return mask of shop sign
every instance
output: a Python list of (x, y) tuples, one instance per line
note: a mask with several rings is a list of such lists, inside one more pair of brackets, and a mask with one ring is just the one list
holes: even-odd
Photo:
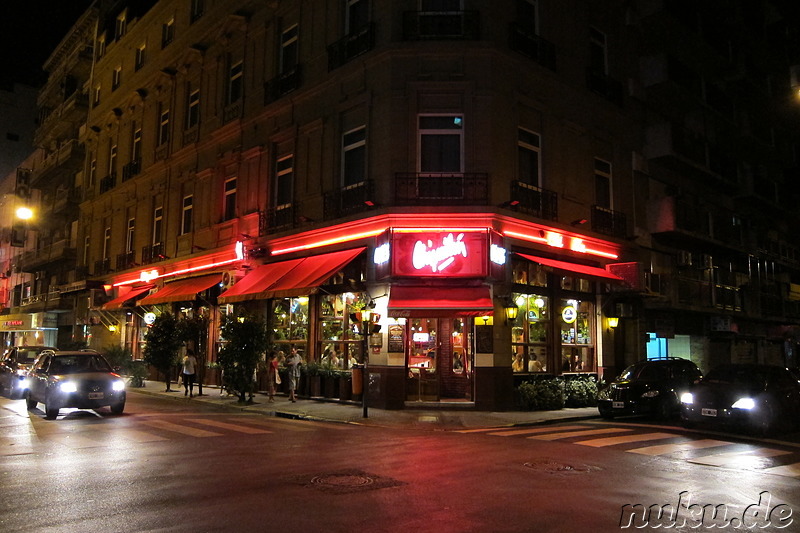
[(460, 232), (455, 230), (436, 232), (394, 232), (391, 241), (391, 251), (381, 251), (375, 259), (389, 257), (392, 265), (392, 273), (397, 276), (430, 277), (481, 277), (486, 275), (487, 265), (487, 234), (483, 232)]
[(7, 316), (0, 320), (0, 331), (12, 331), (31, 330), (32, 328), (31, 323), (32, 319), (31, 315), (19, 315), (15, 316)]
[(564, 323), (569, 324), (574, 323), (577, 317), (577, 311), (575, 307), (571, 305), (568, 305), (563, 308), (562, 313), (562, 319)]

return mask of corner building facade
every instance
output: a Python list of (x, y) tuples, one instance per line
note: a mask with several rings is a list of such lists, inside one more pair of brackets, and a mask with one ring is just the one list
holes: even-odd
[[(621, 83), (639, 70), (636, 24), (624, 25), (628, 3), (517, 1), (281, 1), (163, 0), (155, 2), (100, 2), (94, 70), (87, 87), (91, 106), (82, 139), (88, 153), (80, 187), (87, 192), (80, 207), (81, 260), (93, 280), (105, 283), (109, 300), (90, 311), (118, 328), (110, 337), (139, 354), (149, 318), (164, 310), (209, 319), (209, 342), (201, 354), (207, 363), (215, 359), (220, 314), (243, 308), (267, 317), (275, 350), (299, 349), (307, 362), (330, 363), (343, 371), (367, 362), (371, 406), (399, 409), (411, 402), (466, 402), (487, 410), (513, 408), (515, 383), (536, 375), (606, 375), (641, 357), (645, 340), (631, 324), (619, 333), (606, 320), (627, 308), (644, 309), (629, 273), (641, 253), (633, 238), (648, 232), (641, 200), (645, 146), (645, 102), (630, 96)], [(381, 330), (367, 336), (357, 313), (371, 309)]]

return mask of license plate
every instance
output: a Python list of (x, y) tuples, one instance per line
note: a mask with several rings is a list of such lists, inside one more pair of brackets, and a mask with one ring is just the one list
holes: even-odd
[(625, 407), (625, 406), (624, 402), (620, 401), (613, 401), (612, 404), (612, 408), (617, 409), (621, 409)]
[(104, 393), (102, 392), (91, 392), (93, 393), (88, 393), (88, 399), (92, 400), (99, 399), (103, 399), (104, 397)]
[(717, 415), (717, 409), (704, 408), (702, 409), (701, 410), (701, 414), (704, 416), (716, 417)]

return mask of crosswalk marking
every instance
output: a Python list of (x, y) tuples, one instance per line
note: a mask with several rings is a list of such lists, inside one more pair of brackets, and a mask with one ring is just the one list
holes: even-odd
[(766, 468), (761, 471), (768, 473), (785, 476), (794, 477), (800, 477), (800, 462), (796, 463)]
[[(120, 437), (124, 440), (128, 440), (140, 443), (152, 442), (168, 440), (168, 438), (156, 434), (134, 429), (129, 429), (127, 428), (119, 432)], [(120, 430), (116, 429), (112, 430), (116, 432)]]
[[(495, 431), (487, 434), (489, 435), (498, 436), (511, 436), (532, 434), (552, 432), (554, 428), (550, 427), (538, 427), (534, 428), (514, 429), (509, 430)], [(574, 425), (572, 426), (560, 426), (556, 429), (560, 431), (565, 430), (586, 429), (586, 426)]]
[(154, 427), (187, 435), (197, 437), (209, 437), (220, 436), (223, 434), (196, 428), (189, 427), (161, 420), (145, 420), (141, 423)]
[(585, 436), (602, 434), (607, 433), (620, 433), (633, 431), (632, 429), (622, 428), (605, 428), (603, 429), (595, 429), (579, 431), (563, 432), (553, 433), (541, 435), (536, 435), (528, 437), (528, 439), (547, 440), (555, 440), (579, 436)]
[(287, 419), (275, 417), (271, 417), (267, 419), (258, 419), (248, 420), (248, 423), (267, 426), (275, 430), (289, 429), (294, 432), (312, 432), (316, 430), (312, 427), (307, 426), (305, 421), (300, 421), (291, 419)]
[(256, 428), (223, 422), (214, 420), (198, 419), (188, 419), (188, 421), (201, 424), (237, 432), (248, 434), (268, 434), (274, 432), (264, 429)]
[(594, 447), (602, 447), (637, 442), (675, 438), (676, 434), (664, 433), (651, 433), (619, 436), (593, 439), (584, 441), (576, 442), (576, 444)]
[(628, 452), (646, 455), (664, 455), (677, 452), (698, 449), (729, 445), (732, 444), (731, 442), (708, 439), (701, 439), (703, 440), (690, 441), (675, 443), (649, 446), (627, 450)]
[(723, 453), (689, 459), (688, 462), (712, 466), (738, 466), (742, 467), (753, 466), (758, 466), (764, 462), (761, 459), (791, 454), (793, 452), (766, 448), (756, 448), (751, 450)]

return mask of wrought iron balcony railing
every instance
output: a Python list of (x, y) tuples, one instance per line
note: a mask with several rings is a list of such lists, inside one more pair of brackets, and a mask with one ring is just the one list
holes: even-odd
[(594, 205), (591, 209), (591, 226), (593, 231), (606, 235), (621, 238), (627, 237), (627, 223), (625, 213)]
[(558, 216), (558, 196), (555, 192), (537, 187), (520, 181), (513, 181), (511, 184), (511, 200), (506, 204), (511, 208), (547, 220), (557, 220)]
[(425, 11), (406, 11), (403, 18), (403, 39), (408, 41), (429, 40), (478, 40), (480, 36), (480, 15), (478, 11), (447, 11), (443, 12)]
[(374, 182), (371, 180), (366, 180), (359, 183), (343, 187), (333, 191), (326, 192), (324, 196), (323, 216), (325, 220), (329, 220), (368, 210), (374, 207), (376, 203), (374, 196)]
[(509, 37), (510, 41), (509, 45), (511, 49), (523, 54), (545, 67), (556, 72), (556, 56), (554, 44), (527, 30), (520, 23), (512, 23)]
[(358, 56), (371, 50), (374, 46), (374, 24), (368, 24), (354, 31), (327, 47), (328, 59), (328, 67), (329, 71), (338, 68)]
[(488, 173), (396, 173), (395, 178), (395, 204), (400, 205), (488, 205)]
[(302, 82), (302, 70), (301, 65), (297, 65), (288, 71), (279, 75), (271, 80), (265, 83), (264, 91), (265, 105), (274, 102), (287, 94), (299, 88)]

